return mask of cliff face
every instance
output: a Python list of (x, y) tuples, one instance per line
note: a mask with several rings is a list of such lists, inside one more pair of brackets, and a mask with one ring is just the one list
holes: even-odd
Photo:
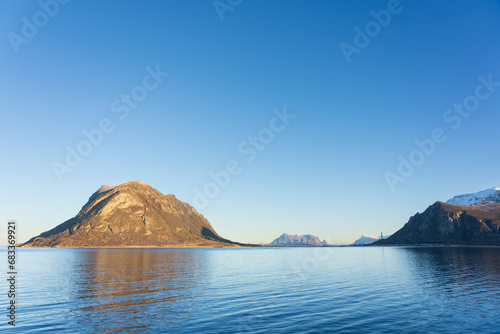
[(439, 243), (473, 245), (500, 245), (500, 204), (484, 200), (474, 205), (453, 205), (448, 203), (436, 202), (422, 213), (418, 213), (409, 219), (409, 221), (398, 231), (389, 238), (375, 242), (374, 245), (395, 244), (416, 244)]
[(327, 245), (326, 241), (322, 241), (317, 237), (309, 234), (307, 235), (289, 235), (285, 233), (270, 243), (271, 245), (282, 246), (320, 246)]
[(191, 206), (178, 200), (174, 195), (165, 195), (143, 182), (137, 180), (125, 183), (103, 186), (89, 198), (89, 200), (75, 217), (38, 236), (31, 239), (22, 246), (41, 247), (111, 247), (150, 246), (154, 247), (193, 246), (231, 246), (235, 244), (219, 236), (205, 217), (199, 213)]

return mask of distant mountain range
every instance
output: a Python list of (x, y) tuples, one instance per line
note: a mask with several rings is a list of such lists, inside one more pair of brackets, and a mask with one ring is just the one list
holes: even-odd
[(131, 181), (124, 183), (109, 184), (101, 187), (94, 193), (76, 216), (28, 241), (22, 246), (37, 247), (185, 247), (196, 246), (231, 247), (242, 245), (223, 238), (215, 231), (207, 219), (188, 204), (180, 201), (173, 195), (165, 195), (142, 181)]
[(399, 230), (387, 239), (376, 241), (373, 245), (404, 244), (444, 244), (477, 245), (500, 245), (500, 188), (493, 188), (475, 193), (456, 196), (444, 203), (439, 201), (430, 206), (422, 213), (418, 213), (410, 218), (408, 222)]
[(326, 241), (322, 241), (316, 236), (310, 234), (304, 235), (291, 235), (284, 233), (279, 237), (271, 242), (271, 245), (280, 246), (295, 246), (299, 247), (310, 246), (308, 247), (315, 246), (324, 246), (328, 245)]

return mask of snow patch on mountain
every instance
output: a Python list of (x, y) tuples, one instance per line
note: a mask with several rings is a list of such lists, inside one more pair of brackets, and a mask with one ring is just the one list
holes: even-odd
[(485, 190), (475, 193), (459, 195), (450, 199), (445, 203), (456, 205), (468, 205), (470, 206), (475, 205), (484, 200), (497, 203), (500, 203), (500, 187), (496, 187), (489, 189)]

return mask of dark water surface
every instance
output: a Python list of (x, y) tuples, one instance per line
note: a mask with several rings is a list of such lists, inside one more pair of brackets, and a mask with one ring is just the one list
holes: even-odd
[[(425, 248), (399, 247), (361, 247), (351, 248), (170, 249), (150, 250), (22, 249), (18, 249), (17, 326), (13, 331), (7, 324), (7, 283), (4, 278), (0, 283), (2, 313), (0, 330), (24, 333), (53, 332), (84, 333), (140, 332), (179, 333), (414, 333), (500, 333), (500, 248), (429, 247)], [(5, 260), (6, 254), (4, 249), (0, 254)]]

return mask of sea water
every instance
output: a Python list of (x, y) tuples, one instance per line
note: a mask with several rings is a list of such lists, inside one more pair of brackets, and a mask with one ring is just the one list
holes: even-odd
[[(24, 333), (58, 332), (77, 333), (153, 332), (158, 333), (446, 333), (500, 333), (500, 248), (464, 247), (323, 247), (319, 248), (263, 248), (135, 249), (17, 249), (16, 309), (15, 329), (8, 325), (7, 294), (9, 287), (5, 279), (0, 282), (2, 312), (0, 330)], [(6, 258), (6, 249), (0, 255)]]

